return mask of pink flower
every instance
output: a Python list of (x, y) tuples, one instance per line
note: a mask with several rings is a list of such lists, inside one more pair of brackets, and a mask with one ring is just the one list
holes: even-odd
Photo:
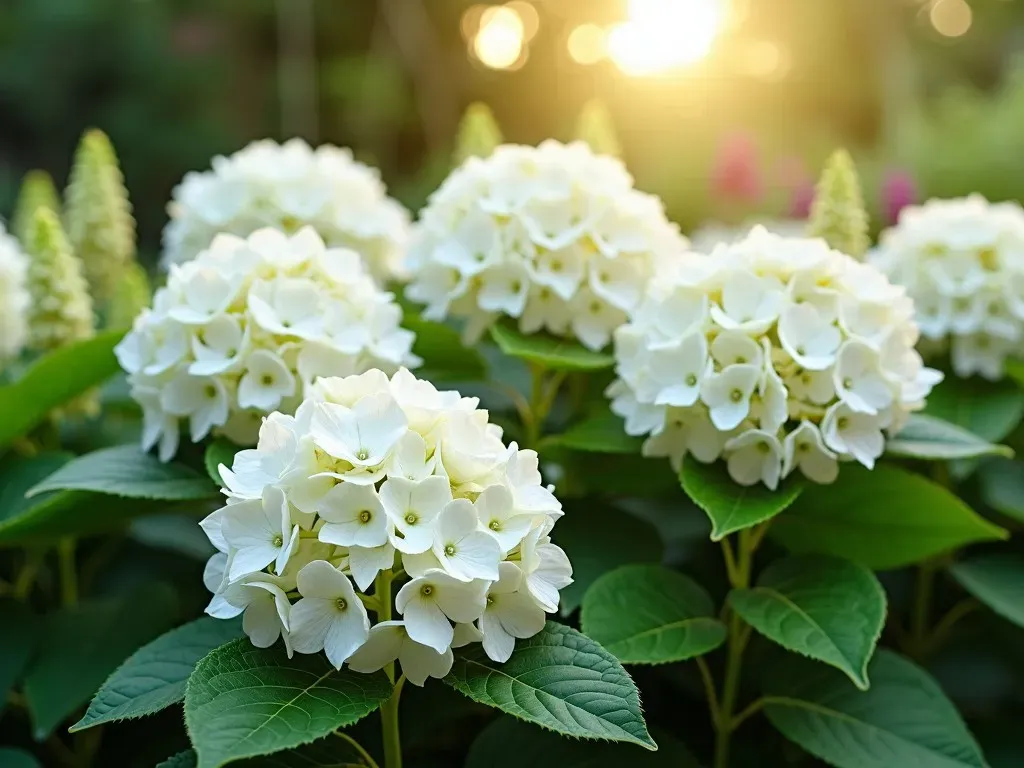
[(755, 202), (761, 197), (763, 189), (756, 148), (750, 137), (744, 134), (738, 134), (725, 139), (720, 146), (712, 172), (712, 187), (715, 194), (725, 199), (749, 202)]
[(898, 222), (900, 212), (903, 208), (916, 202), (918, 197), (917, 188), (913, 178), (908, 171), (901, 169), (893, 169), (886, 172), (882, 184), (881, 195), (883, 214), (888, 224), (893, 225)]

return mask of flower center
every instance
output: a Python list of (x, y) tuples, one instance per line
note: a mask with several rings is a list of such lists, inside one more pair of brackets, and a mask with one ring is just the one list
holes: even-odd
[(805, 442), (800, 442), (797, 446), (797, 450), (802, 453), (806, 453), (809, 452), (811, 447), (809, 443)]
[(846, 389), (851, 389), (853, 386), (853, 381), (851, 377), (847, 377), (843, 379), (842, 385)]
[(601, 310), (601, 304), (597, 301), (592, 301), (589, 306), (589, 309), (592, 314), (599, 314)]
[(492, 606), (494, 604), (495, 600), (494, 596), (490, 595), (489, 594), (486, 598), (486, 602), (488, 606)]
[(697, 376), (692, 373), (686, 376), (685, 382), (689, 386), (696, 386), (697, 382)]
[(550, 266), (551, 272), (556, 273), (561, 272), (563, 268), (563, 264), (561, 260), (556, 259), (551, 262)]
[(368, 510), (364, 510), (359, 513), (359, 519), (361, 523), (368, 523), (372, 518), (372, 513)]
[(522, 289), (522, 281), (516, 280), (511, 283), (510, 287), (512, 292), (518, 294)]
[(446, 556), (451, 557), (456, 554), (456, 547), (451, 544), (447, 544), (444, 549)]
[(356, 458), (361, 461), (367, 460), (369, 455), (369, 451), (365, 448), (361, 448), (356, 454)]
[(739, 388), (731, 390), (729, 397), (731, 401), (735, 403), (739, 403), (743, 398), (743, 393)]
[(769, 453), (770, 449), (768, 443), (762, 442), (757, 444), (757, 448), (760, 453), (765, 454)]
[(837, 427), (841, 430), (847, 428), (849, 425), (849, 419), (846, 417), (842, 417), (837, 420)]
[(215, 385), (210, 384), (205, 387), (204, 391), (205, 397), (209, 399), (213, 399), (217, 396), (217, 391)]
[(268, 387), (274, 384), (274, 379), (271, 374), (267, 373), (261, 377), (261, 382), (263, 386)]
[(427, 584), (422, 586), (420, 592), (422, 597), (430, 597), (433, 593), (434, 589), (432, 585)]
[(488, 525), (488, 528), (492, 531), (497, 532), (501, 530), (501, 525), (500, 521), (496, 520), (491, 520)]
[(283, 536), (280, 534), (278, 534), (273, 537), (272, 541), (272, 545), (277, 548), (282, 547), (284, 542)]
[(343, 598), (339, 597), (334, 601), (336, 606), (337, 610), (343, 612), (347, 610), (347, 601)]
[(405, 522), (409, 525), (414, 525), (419, 521), (419, 516), (414, 512), (411, 511), (406, 514), (405, 518)]

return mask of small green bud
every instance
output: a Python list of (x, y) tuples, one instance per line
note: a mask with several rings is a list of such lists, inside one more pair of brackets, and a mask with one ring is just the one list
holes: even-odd
[(456, 167), (472, 156), (488, 157), (503, 140), (500, 128), (491, 109), (483, 102), (475, 102), (468, 107), (460, 122), (453, 159), (453, 163)]
[(587, 102), (583, 107), (577, 119), (574, 139), (583, 141), (588, 144), (595, 153), (621, 158), (622, 154), (622, 148), (615, 129), (611, 114), (606, 105), (602, 100), (594, 98)]
[(39, 207), (44, 207), (56, 212), (59, 216), (61, 206), (59, 196), (51, 176), (47, 172), (40, 170), (30, 170), (23, 178), (11, 223), (11, 231), (23, 246), (28, 237), (35, 212)]
[(864, 204), (859, 179), (852, 159), (846, 150), (840, 149), (832, 154), (825, 166), (817, 186), (809, 220), (808, 234), (813, 237), (821, 237), (833, 248), (861, 260), (869, 248), (868, 217)]
[(92, 303), (79, 261), (74, 255), (56, 213), (48, 208), (39, 208), (34, 215), (25, 246), (29, 258), (28, 287), (32, 302), (28, 311), (29, 333), (29, 346), (37, 351), (44, 352), (94, 336)]
[(135, 225), (127, 192), (114, 150), (107, 136), (101, 131), (92, 128), (84, 134), (76, 152), (66, 193), (66, 208), (68, 236), (75, 252), (82, 261), (87, 279), (96, 303), (102, 307), (109, 302), (120, 280), (135, 257)]
[(106, 315), (106, 325), (111, 328), (130, 328), (141, 311), (150, 305), (151, 299), (151, 289), (148, 276), (144, 268), (136, 262), (132, 262), (127, 268), (122, 278), (118, 283), (108, 305)]

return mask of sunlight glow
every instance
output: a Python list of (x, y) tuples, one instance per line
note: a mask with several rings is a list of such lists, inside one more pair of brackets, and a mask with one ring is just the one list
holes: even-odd
[(480, 20), (480, 27), (473, 40), (472, 49), (478, 59), (485, 65), (493, 69), (507, 69), (512, 68), (523, 59), (526, 31), (521, 17), (513, 7), (506, 6), (490, 7), (484, 11)]
[(697, 62), (708, 54), (723, 24), (725, 15), (724, 0), (629, 0), (627, 20), (613, 28), (609, 33), (607, 43), (610, 56), (624, 73), (632, 75), (652, 75), (670, 71)]

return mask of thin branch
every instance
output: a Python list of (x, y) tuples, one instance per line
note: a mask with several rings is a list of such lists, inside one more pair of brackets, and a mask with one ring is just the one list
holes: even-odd
[(704, 659), (698, 656), (694, 659), (700, 672), (713, 723), (716, 729), (718, 728), (719, 710), (718, 699), (710, 669)]
[(762, 697), (754, 701), (733, 718), (731, 728), (734, 731), (747, 719), (762, 709), (766, 702), (765, 698)]
[(362, 759), (369, 768), (379, 768), (378, 764), (362, 746), (352, 737), (343, 731), (339, 730), (334, 730), (334, 735), (346, 741), (358, 752)]

